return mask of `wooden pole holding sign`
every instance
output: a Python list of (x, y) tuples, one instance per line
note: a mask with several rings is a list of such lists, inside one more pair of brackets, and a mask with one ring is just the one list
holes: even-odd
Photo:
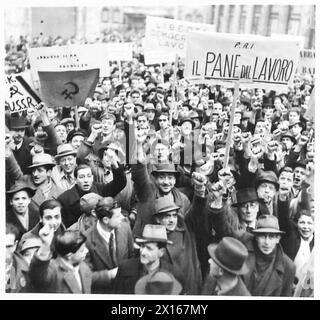
[(76, 124), (75, 128), (78, 129), (80, 128), (79, 121), (78, 106), (74, 106), (75, 118), (75, 124)]
[(230, 118), (229, 127), (226, 144), (226, 148), (224, 162), (224, 169), (226, 169), (228, 165), (229, 159), (229, 154), (232, 140), (233, 132), (233, 127), (235, 111), (237, 101), (239, 93), (239, 88), (240, 80), (236, 80), (238, 81), (235, 81), (234, 94), (232, 105), (230, 112)]
[(178, 54), (176, 54), (174, 68), (173, 80), (172, 93), (172, 101), (175, 102), (175, 97), (176, 81), (176, 77), (178, 65)]

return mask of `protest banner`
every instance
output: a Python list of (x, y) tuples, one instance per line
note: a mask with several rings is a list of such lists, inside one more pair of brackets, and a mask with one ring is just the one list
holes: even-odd
[(215, 26), (211, 24), (196, 23), (156, 17), (148, 16), (146, 18), (146, 32), (145, 41), (143, 41), (144, 46), (145, 64), (155, 64), (169, 62), (174, 62), (177, 53), (180, 57), (186, 57), (186, 35), (190, 32), (215, 32)]
[(50, 47), (30, 48), (28, 51), (32, 73), (32, 77), (35, 82), (39, 79), (37, 72), (55, 72), (76, 71), (80, 71), (94, 69), (100, 69), (100, 77), (110, 76), (109, 64), (108, 47), (106, 44), (89, 44), (85, 45), (79, 45), (57, 46)]
[(72, 106), (84, 105), (86, 98), (92, 96), (99, 79), (99, 69), (93, 69), (91, 70), (76, 71), (56, 72), (39, 72), (39, 75), (41, 87), (41, 95), (43, 100), (49, 107)]
[(297, 72), (298, 73), (301, 75), (307, 74), (308, 73), (314, 76), (315, 76), (315, 67), (316, 63), (315, 56), (315, 50), (301, 50), (300, 53), (300, 58), (298, 63)]
[(278, 90), (291, 84), (297, 67), (300, 49), (298, 41), (292, 39), (288, 40), (258, 36), (257, 37), (238, 34), (229, 34), (217, 33), (213, 34), (197, 33), (189, 33), (187, 37), (187, 53), (185, 75), (186, 79), (192, 81), (192, 80), (220, 84), (229, 84), (239, 79), (244, 79), (246, 88), (261, 88), (271, 90)]
[(22, 111), (27, 109), (31, 107), (35, 107), (41, 100), (25, 80), (21, 74), (11, 74), (9, 75), (5, 75), (5, 107), (12, 113)]

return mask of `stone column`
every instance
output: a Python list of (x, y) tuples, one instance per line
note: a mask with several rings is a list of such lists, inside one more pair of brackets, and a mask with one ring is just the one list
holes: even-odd
[(221, 20), (220, 32), (226, 33), (227, 31), (228, 33), (228, 26), (229, 14), (229, 10), (230, 6), (228, 5), (224, 5), (223, 16)]
[(247, 11), (245, 27), (245, 33), (250, 34), (252, 29), (253, 20), (254, 10), (254, 6), (252, 5), (248, 5), (247, 7)]
[(268, 31), (268, 26), (270, 18), (271, 6), (269, 5), (265, 5), (262, 7), (262, 11), (261, 18), (262, 18), (260, 22), (259, 31), (258, 33), (263, 36), (266, 36)]
[(220, 31), (219, 20), (219, 15), (220, 5), (215, 5), (214, 21), (214, 23), (216, 27), (216, 31)]
[(235, 5), (234, 8), (233, 18), (233, 22), (230, 28), (230, 32), (233, 33), (239, 33), (240, 20), (241, 10), (241, 6), (239, 5)]
[(279, 19), (279, 28), (278, 33), (283, 34), (287, 34), (288, 32), (289, 17), (290, 11), (290, 7), (287, 5), (282, 5), (284, 6), (280, 6)]

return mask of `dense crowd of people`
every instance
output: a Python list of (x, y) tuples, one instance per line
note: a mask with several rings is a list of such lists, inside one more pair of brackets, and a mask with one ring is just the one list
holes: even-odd
[[(133, 61), (123, 62), (121, 70), (114, 62), (110, 77), (100, 79), (94, 94), (78, 107), (79, 121), (75, 118), (75, 108), (41, 104), (18, 113), (6, 112), (5, 160), (6, 182), (6, 292), (39, 293), (157, 294), (255, 296), (313, 296), (314, 200), (314, 122), (310, 115), (310, 99), (315, 80), (309, 75), (296, 75), (293, 86), (277, 91), (241, 88), (236, 104), (230, 151), (226, 152), (234, 89), (216, 84), (193, 84), (183, 78), (184, 65), (181, 59), (174, 75), (174, 64), (166, 64), (162, 67), (145, 65), (141, 48), (137, 44)], [(19, 45), (7, 44), (7, 73), (28, 70), (27, 46), (70, 44), (74, 39), (46, 39), (46, 43), (21, 37)], [(119, 41), (113, 33), (104, 37), (102, 41)]]

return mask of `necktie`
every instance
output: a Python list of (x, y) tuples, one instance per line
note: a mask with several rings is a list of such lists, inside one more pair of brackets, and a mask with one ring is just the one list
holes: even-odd
[(118, 266), (117, 265), (115, 250), (114, 241), (114, 235), (112, 232), (109, 239), (109, 253), (112, 260), (113, 266), (114, 267)]

